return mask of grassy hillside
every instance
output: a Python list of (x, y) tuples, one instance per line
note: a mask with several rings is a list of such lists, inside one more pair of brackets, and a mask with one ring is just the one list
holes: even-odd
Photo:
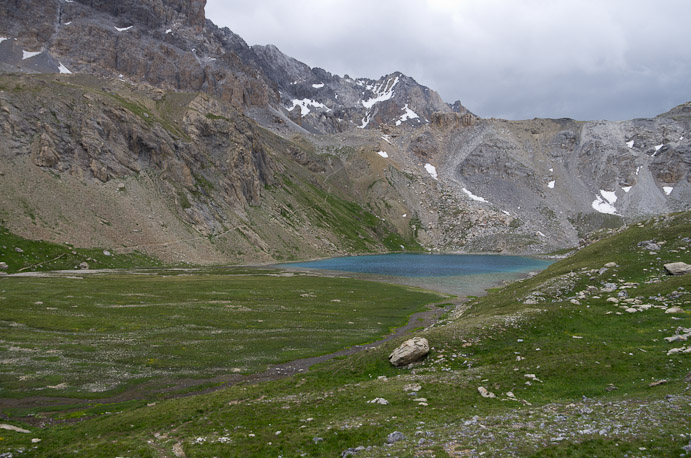
[[(391, 367), (386, 356), (401, 340), (353, 356), (324, 363), (303, 374), (271, 382), (239, 385), (207, 394), (163, 401), (151, 397), (119, 404), (97, 405), (81, 411), (82, 422), (59, 423), (72, 413), (2, 409), (15, 420), (12, 424), (30, 429), (29, 433), (2, 431), (0, 446), (13, 453), (21, 448), (27, 456), (339, 456), (351, 452), (356, 457), (469, 456), (680, 456), (691, 439), (690, 353), (678, 352), (689, 344), (680, 337), (691, 332), (690, 276), (668, 276), (662, 265), (675, 261), (691, 262), (691, 213), (657, 218), (600, 241), (555, 264), (537, 276), (490, 292), (487, 296), (470, 301), (421, 334), (428, 338), (433, 348), (425, 362), (401, 370)], [(483, 387), (495, 397), (482, 397), (477, 388)], [(370, 403), (374, 398), (385, 398), (387, 405)], [(654, 240), (657, 246), (642, 242)]]
[(85, 263), (82, 268), (86, 267), (92, 269), (147, 267), (161, 266), (160, 262), (153, 258), (137, 252), (125, 254), (115, 254), (108, 250), (76, 248), (68, 244), (58, 244), (41, 241), (30, 240), (19, 236), (0, 226), (0, 262), (6, 263), (8, 268), (3, 272), (10, 273), (57, 270), (67, 270), (80, 269), (80, 264)]

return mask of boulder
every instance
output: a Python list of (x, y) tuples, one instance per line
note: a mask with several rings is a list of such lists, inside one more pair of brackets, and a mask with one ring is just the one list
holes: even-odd
[(389, 355), (389, 360), (391, 364), (398, 367), (407, 365), (422, 359), (428, 354), (430, 349), (427, 339), (419, 337), (415, 337), (406, 341), (402, 344)]
[(664, 265), (665, 269), (672, 275), (682, 275), (686, 274), (691, 273), (691, 265), (687, 264), (683, 262), (675, 262), (673, 263), (669, 263)]
[(0, 270), (8, 270), (8, 264), (5, 262), (0, 262)]

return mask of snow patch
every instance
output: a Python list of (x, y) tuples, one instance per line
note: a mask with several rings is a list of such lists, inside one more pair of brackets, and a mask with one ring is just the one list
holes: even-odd
[(679, 141), (683, 141), (684, 140), (684, 136), (681, 136), (679, 139)]
[(674, 188), (669, 186), (665, 186), (664, 188), (663, 186), (663, 191), (664, 191), (666, 195), (670, 195), (672, 192)]
[(625, 193), (627, 193), (631, 190), (632, 186), (625, 186), (621, 188)]
[(313, 100), (305, 98), (301, 100), (295, 99), (292, 100), (292, 107), (287, 108), (290, 112), (297, 106), (299, 106), (301, 110), (301, 117), (305, 117), (311, 111), (309, 107), (315, 108), (319, 108), (323, 109), (327, 111), (332, 111), (323, 104)]
[(613, 192), (602, 190), (601, 189), (600, 193), (610, 204), (614, 204), (617, 200), (616, 192), (612, 191)]
[(0, 35), (0, 42), (1, 44), (4, 40), (5, 41), (9, 39), (6, 37), (1, 37)]
[(655, 157), (656, 155), (664, 145), (662, 144), (658, 145), (657, 145), (653, 148), (655, 148), (655, 152), (653, 153), (652, 157)]
[(552, 168), (549, 169), (550, 172), (554, 172), (554, 169)]
[(616, 215), (616, 208), (603, 200), (600, 196), (596, 196), (596, 200), (592, 201), (592, 208), (601, 213)]
[(128, 26), (130, 27), (121, 28), (115, 27), (115, 29), (119, 32), (127, 31), (133, 28), (133, 26)]
[(371, 113), (368, 112), (364, 118), (363, 117), (362, 124), (357, 127), (362, 129), (366, 128), (369, 123), (371, 119)]
[(642, 166), (638, 166), (636, 170), (636, 174), (638, 177), (641, 167)]
[(545, 238), (546, 236), (545, 234), (540, 231), (537, 231), (536, 234), (541, 237)]
[(396, 122), (396, 126), (400, 126), (404, 121), (415, 119), (420, 117), (413, 111), (408, 107), (407, 103), (403, 108), (404, 113)]
[(402, 217), (405, 218), (407, 217), (407, 214), (403, 214)]
[(547, 185), (549, 187), (547, 188), (554, 189), (555, 185), (555, 180), (550, 181)]
[(326, 85), (323, 83), (319, 83), (317, 84), (313, 84), (312, 87), (316, 89), (319, 89), (324, 87)]
[(165, 34), (169, 34), (172, 33), (172, 29), (167, 29), (165, 32)]
[(475, 195), (470, 191), (465, 188), (462, 188), (462, 191), (472, 200), (485, 203), (488, 203), (488, 201), (482, 197)]
[(23, 58), (21, 59), (25, 60), (40, 54), (42, 53), (42, 51), (36, 52), (23, 51)]
[(383, 151), (379, 151), (377, 154), (383, 158), (389, 158), (388, 153), (387, 153)]
[(390, 140), (390, 137), (387, 135), (383, 135), (381, 138), (385, 141), (390, 144), (392, 144)]
[(70, 21), (65, 23), (63, 24), (65, 25), (71, 25), (72, 21)]
[(66, 67), (61, 63), (59, 61), (59, 73), (64, 74), (71, 74), (72, 72)]
[(616, 215), (616, 209), (613, 204), (616, 202), (617, 198), (615, 192), (600, 190), (601, 196), (597, 195), (595, 200), (592, 203), (592, 208), (601, 213)]
[(503, 213), (508, 216), (511, 216), (509, 212), (504, 210), (502, 210), (502, 214)]
[(635, 142), (636, 141), (632, 140), (628, 142), (626, 142), (626, 144), (629, 148), (633, 148), (633, 147), (635, 143)]
[(425, 167), (426, 171), (436, 180), (438, 179), (438, 175), (436, 169), (437, 168), (429, 163), (426, 163), (424, 167)]
[(370, 89), (376, 96), (366, 101), (362, 101), (363, 106), (368, 109), (369, 109), (377, 103), (382, 102), (388, 100), (392, 98), (394, 94), (394, 87), (399, 83), (399, 76), (392, 80), (390, 79), (380, 84), (376, 84), (373, 86), (367, 86), (367, 89)]

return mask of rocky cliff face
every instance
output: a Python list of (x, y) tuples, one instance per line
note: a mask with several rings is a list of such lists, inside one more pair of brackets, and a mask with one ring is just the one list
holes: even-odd
[(0, 34), (5, 38), (0, 45), (0, 67), (6, 71), (20, 71), (46, 73), (87, 73), (139, 83), (147, 83), (166, 89), (207, 92), (238, 107), (267, 105), (276, 99), (272, 84), (248, 62), (243, 61), (244, 54), (251, 51), (244, 42), (227, 29), (221, 30), (206, 21), (204, 14), (205, 0), (159, 0), (114, 2), (109, 0), (77, 1), (50, 0), (46, 2), (20, 1), (0, 4)]
[(332, 177), (345, 167), (339, 159), (316, 156), (309, 145), (287, 141), (266, 131), (228, 104), (205, 94), (169, 92), (147, 87), (137, 89), (116, 80), (107, 81), (93, 76), (7, 76), (0, 76), (0, 136), (7, 140), (0, 143), (0, 224), (24, 235), (61, 242), (68, 241), (81, 246), (105, 246), (117, 251), (143, 250), (171, 261), (214, 262), (271, 260), (390, 249), (392, 241), (409, 244), (392, 225), (378, 220), (375, 215), (354, 203), (344, 184), (332, 189), (325, 177)]

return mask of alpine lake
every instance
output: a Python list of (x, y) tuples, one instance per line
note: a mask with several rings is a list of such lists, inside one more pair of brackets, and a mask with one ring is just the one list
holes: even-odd
[(440, 254), (417, 254), (395, 253), (392, 254), (340, 257), (314, 261), (282, 264), (278, 267), (290, 269), (304, 269), (336, 273), (360, 278), (419, 287), (457, 296), (481, 296), (487, 289), (522, 278), (540, 271), (549, 266), (554, 261), (530, 257), (498, 255)]

